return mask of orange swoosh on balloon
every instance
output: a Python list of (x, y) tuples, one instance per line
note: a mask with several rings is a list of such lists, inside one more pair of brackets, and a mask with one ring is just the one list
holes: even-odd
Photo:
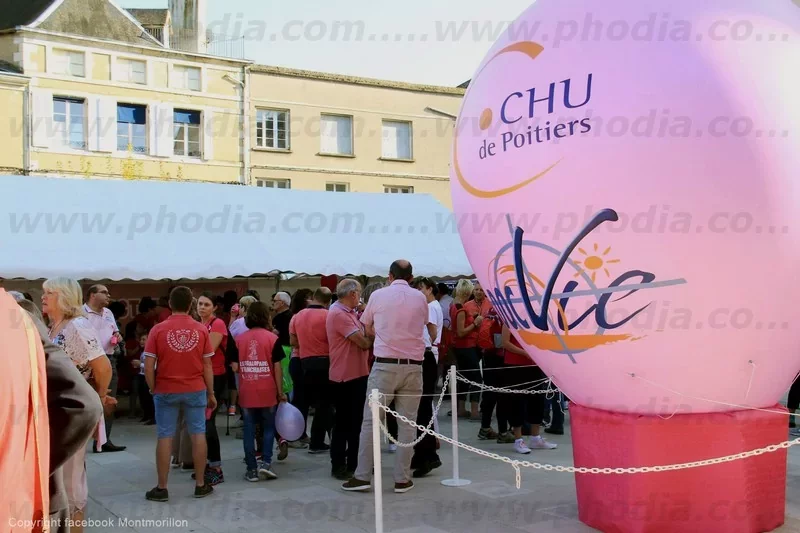
[[(458, 127), (456, 127), (454, 135), (454, 151), (453, 155), (454, 163), (454, 170), (457, 178), (461, 186), (469, 193), (474, 196), (482, 198), (496, 198), (513, 192), (527, 185), (546, 174), (560, 162), (560, 160), (555, 163), (541, 172), (521, 182), (502, 189), (494, 190), (486, 190), (478, 189), (468, 182), (462, 173), (458, 159)], [(498, 57), (507, 53), (518, 52), (524, 54), (533, 60), (545, 49), (537, 43), (529, 41), (514, 43), (497, 52), (484, 66), (474, 78), (478, 78), (485, 68)]]
[(631, 339), (631, 335), (622, 334), (618, 335), (598, 335), (594, 334), (586, 335), (566, 335), (559, 337), (553, 334), (535, 333), (523, 330), (518, 330), (521, 337), (524, 342), (541, 350), (552, 351), (562, 351), (565, 345), (568, 350), (586, 350), (598, 346), (628, 340), (637, 340)]

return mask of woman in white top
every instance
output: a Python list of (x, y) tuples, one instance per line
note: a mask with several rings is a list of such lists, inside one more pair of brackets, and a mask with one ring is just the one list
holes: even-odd
[[(52, 342), (62, 348), (84, 377), (96, 390), (107, 413), (112, 412), (117, 403), (115, 398), (108, 395), (112, 372), (110, 363), (90, 322), (84, 315), (81, 288), (77, 281), (66, 278), (52, 278), (43, 283), (42, 310), (49, 320), (49, 335)], [(84, 530), (81, 524), (84, 518), (84, 512), (88, 497), (88, 487), (85, 468), (85, 445), (64, 464), (63, 470), (66, 489), (70, 507), (70, 513), (74, 522), (71, 531), (80, 533)], [(105, 440), (104, 435), (99, 435), (103, 428), (99, 427), (96, 441), (101, 445)]]

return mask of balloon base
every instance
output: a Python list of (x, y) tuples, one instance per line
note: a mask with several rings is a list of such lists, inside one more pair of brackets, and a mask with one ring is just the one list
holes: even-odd
[(442, 485), (450, 487), (460, 487), (465, 486), (471, 484), (471, 480), (461, 479), (446, 479), (441, 481)]
[[(784, 523), (785, 508), (787, 449), (720, 464), (676, 471), (635, 474), (576, 474), (576, 483), (579, 518), (583, 523), (606, 533), (665, 533), (669, 532), (736, 533), (761, 533), (778, 528)], [(574, 462), (577, 467), (626, 467), (655, 466), (690, 462), (741, 453), (786, 441), (788, 427), (786, 415), (753, 410), (721, 413), (676, 415), (668, 419), (655, 416), (616, 413), (585, 407), (572, 403), (570, 409)], [(780, 405), (770, 410), (786, 412)]]

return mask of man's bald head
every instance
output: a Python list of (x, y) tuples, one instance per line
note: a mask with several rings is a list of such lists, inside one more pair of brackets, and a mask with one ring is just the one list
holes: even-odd
[(411, 262), (401, 259), (393, 262), (390, 267), (389, 276), (392, 281), (397, 280), (403, 280), (409, 282), (413, 279), (413, 274)]
[(327, 307), (330, 305), (332, 298), (332, 293), (330, 289), (326, 287), (321, 287), (315, 290), (313, 296), (313, 300), (318, 304)]

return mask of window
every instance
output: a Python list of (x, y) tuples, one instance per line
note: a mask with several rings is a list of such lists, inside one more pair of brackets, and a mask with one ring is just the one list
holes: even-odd
[(62, 50), (55, 49), (52, 54), (53, 64), (52, 72), (57, 74), (81, 77), (85, 77), (85, 54), (81, 52)]
[(408, 160), (412, 159), (412, 131), (410, 122), (388, 121), (383, 121), (382, 134), (382, 157), (388, 159), (393, 159)]
[(258, 110), (257, 114), (256, 135), (257, 146), (265, 148), (284, 149), (289, 149), (289, 131), (288, 127), (289, 119), (289, 111)]
[(326, 192), (348, 192), (350, 186), (346, 183), (326, 183)]
[(413, 187), (407, 186), (385, 186), (384, 191), (385, 193), (406, 194), (410, 194), (414, 192)]
[(201, 71), (199, 67), (177, 66), (173, 66), (173, 79), (175, 88), (197, 91), (201, 91), (201, 85), (200, 81)]
[(53, 101), (54, 138), (56, 143), (62, 147), (82, 150), (86, 148), (85, 125), (85, 109), (84, 100), (56, 97)]
[(119, 81), (140, 84), (146, 84), (146, 62), (137, 60), (125, 59), (118, 59), (117, 65)]
[(117, 149), (120, 151), (131, 151), (135, 153), (146, 153), (147, 149), (146, 110), (146, 106), (125, 104), (118, 104), (117, 109)]
[(257, 179), (256, 183), (258, 187), (272, 188), (285, 189), (291, 189), (290, 180), (286, 179)]
[(352, 116), (326, 115), (321, 115), (321, 121), (320, 134), (321, 142), (320, 153), (331, 155), (353, 155)]
[(200, 112), (175, 109), (173, 121), (174, 125), (174, 155), (185, 156), (196, 158), (200, 158), (202, 154), (201, 149), (200, 137), (201, 129), (201, 116)]

